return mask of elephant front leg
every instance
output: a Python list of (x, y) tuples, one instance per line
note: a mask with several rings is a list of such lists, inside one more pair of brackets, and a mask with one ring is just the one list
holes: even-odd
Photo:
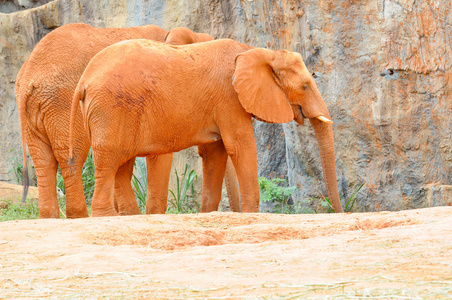
[(128, 161), (119, 167), (116, 173), (115, 182), (115, 192), (114, 201), (116, 202), (119, 215), (134, 215), (141, 214), (140, 210), (137, 203), (134, 192), (131, 185), (131, 181), (133, 174), (133, 170), (134, 166), (135, 158), (133, 158)]
[(254, 213), (259, 212), (259, 204), (260, 196), (258, 183), (257, 164), (257, 158), (256, 145), (254, 139), (241, 139), (242, 143), (229, 142), (227, 145), (225, 140), (226, 147), (234, 165), (238, 178), (240, 189), (242, 212), (249, 213)]
[(198, 154), (202, 157), (203, 167), (203, 186), (202, 195), (201, 212), (209, 212), (218, 210), (219, 204), (221, 200), (221, 194), (223, 179), (225, 174), (226, 164), (228, 156), (222, 140), (212, 143), (198, 146)]
[(146, 158), (147, 170), (147, 189), (146, 212), (148, 214), (163, 214), (166, 212), (167, 208), (168, 188), (173, 156), (173, 153), (166, 154), (155, 156), (149, 156)]

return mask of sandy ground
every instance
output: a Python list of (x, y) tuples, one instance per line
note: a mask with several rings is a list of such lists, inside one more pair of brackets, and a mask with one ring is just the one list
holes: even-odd
[(0, 222), (0, 298), (99, 299), (184, 299), (188, 298), (257, 299), (333, 298), (414, 299), (452, 299), (452, 207), (433, 208), (396, 212), (340, 214), (288, 215), (217, 213), (190, 215), (162, 215), (80, 219), (74, 220), (41, 220)]

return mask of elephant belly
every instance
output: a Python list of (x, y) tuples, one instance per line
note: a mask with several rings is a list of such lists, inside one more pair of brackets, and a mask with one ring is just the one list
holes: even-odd
[(157, 155), (167, 153), (177, 152), (192, 146), (211, 143), (221, 139), (221, 135), (218, 132), (201, 130), (201, 132), (195, 133), (191, 133), (187, 130), (179, 130), (181, 131), (172, 130), (172, 132), (165, 135), (159, 134), (148, 136), (142, 144), (139, 151), (138, 156)]

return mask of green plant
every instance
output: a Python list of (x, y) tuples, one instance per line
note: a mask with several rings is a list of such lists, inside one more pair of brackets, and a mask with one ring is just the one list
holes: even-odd
[[(23, 152), (17, 150), (13, 148), (9, 151), (13, 154), (12, 155), (9, 161), (11, 166), (10, 173), (12, 173), (13, 178), (15, 182), (19, 184), (23, 184)], [(37, 177), (34, 175), (29, 174), (29, 178), (31, 179), (30, 185), (32, 185), (36, 186), (37, 181)]]
[(89, 204), (91, 202), (94, 193), (95, 181), (95, 169), (93, 157), (92, 153), (92, 149), (90, 149), (88, 156), (86, 160), (82, 169), (82, 177), (84, 189), (85, 198)]
[(142, 213), (145, 213), (146, 208), (147, 186), (147, 176), (146, 159), (144, 158), (138, 157), (135, 162), (134, 169), (135, 167), (135, 171), (133, 174), (132, 182), (134, 191), (138, 202), (139, 207)]
[[(184, 172), (180, 178), (177, 171), (175, 168), (176, 182), (176, 193), (171, 190), (169, 190), (173, 198), (169, 200), (169, 204), (167, 212), (172, 213), (195, 213), (199, 212), (200, 208), (200, 204), (195, 198), (194, 185), (194, 181), (197, 177), (195, 170), (189, 170), (189, 166), (190, 165), (186, 164)], [(191, 191), (191, 194), (188, 193)]]
[[(95, 171), (94, 162), (92, 154), (92, 150), (90, 149), (89, 153), (85, 162), (82, 169), (82, 178), (85, 198), (88, 204), (91, 203), (92, 197), (94, 192), (95, 180)], [(64, 183), (64, 181), (60, 167), (58, 167), (56, 180), (57, 184), (57, 188), (59, 188), (63, 194), (66, 194)]]
[(23, 203), (18, 199), (14, 200), (16, 201), (10, 200), (6, 201), (5, 209), (0, 209), (0, 221), (20, 220), (23, 219), (37, 219), (39, 214), (38, 209), (38, 205), (37, 201), (32, 201), (28, 200)]
[(61, 192), (61, 193), (65, 194), (65, 189), (64, 182), (60, 167), (58, 167), (56, 179), (57, 190), (58, 188)]
[[(38, 202), (35, 200), (31, 200), (27, 198), (26, 202), (19, 201), (19, 197), (16, 199), (7, 200), (3, 205), (5, 207), (0, 209), (0, 221), (20, 220), (29, 219), (35, 219), (39, 217)], [(60, 218), (66, 218), (65, 212), (65, 197), (60, 197), (59, 195), (58, 200), (60, 209)]]
[(18, 151), (14, 148), (9, 151), (13, 154), (12, 155), (10, 159), (10, 162), (12, 166), (12, 170), (11, 171), (13, 175), (15, 181), (19, 184), (23, 184), (23, 170), (22, 151)]
[(266, 202), (270, 202), (276, 205), (274, 211), (276, 213), (292, 213), (295, 211), (288, 204), (290, 197), (297, 189), (295, 186), (289, 187), (287, 179), (279, 178), (268, 179), (264, 177), (259, 177), (259, 187), (261, 191), (261, 201)]
[[(346, 204), (344, 210), (344, 212), (351, 212), (356, 200), (356, 196), (357, 194), (361, 189), (364, 185), (365, 184), (364, 181), (352, 195), (345, 203)], [(326, 197), (322, 198), (325, 199), (320, 203), (327, 209), (327, 213), (333, 213), (334, 211), (330, 199)]]
[(57, 195), (59, 207), (59, 213), (60, 211), (59, 217), (62, 218), (67, 218), (66, 213), (65, 215), (66, 207), (66, 196), (64, 195), (58, 195), (58, 191), (57, 194)]

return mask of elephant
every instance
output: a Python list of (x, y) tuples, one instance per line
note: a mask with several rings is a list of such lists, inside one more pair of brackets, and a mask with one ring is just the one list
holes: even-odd
[[(71, 102), (76, 85), (90, 59), (102, 49), (117, 42), (129, 39), (144, 38), (164, 42), (184, 42), (184, 35), (188, 36), (185, 40), (192, 42), (199, 42), (214, 39), (206, 34), (195, 33), (185, 28), (176, 28), (168, 32), (155, 25), (127, 28), (97, 28), (81, 23), (63, 25), (44, 37), (37, 45), (19, 71), (16, 81), (16, 97), (21, 127), (24, 167), (24, 201), (28, 187), (28, 179), (26, 163), (26, 147), (27, 143), (35, 165), (38, 183), (39, 199), (39, 218), (59, 218), (59, 211), (56, 190), (56, 174), (58, 165), (60, 165), (66, 188), (66, 212), (68, 218), (87, 217), (88, 215), (83, 189), (81, 171), (90, 147), (90, 142), (85, 130), (80, 112), (76, 114), (74, 134), (75, 138), (74, 147), (77, 158), (75, 162), (74, 175), (69, 176), (68, 162), (68, 133)], [(166, 202), (172, 158), (172, 153), (147, 158), (148, 168), (148, 195), (150, 206), (146, 208), (148, 213), (164, 213), (166, 209)], [(132, 175), (134, 162), (134, 158), (120, 166), (116, 175), (115, 186), (117, 209), (121, 215), (140, 213), (130, 182)]]
[(208, 34), (202, 33), (196, 33), (187, 28), (183, 27), (176, 27), (171, 30), (165, 37), (165, 43), (173, 45), (181, 45), (197, 43), (209, 41), (213, 40), (213, 37)]
[[(208, 34), (202, 33), (196, 33), (185, 27), (177, 27), (170, 30), (165, 38), (165, 43), (173, 45), (183, 45), (204, 42), (214, 40), (213, 37)], [(241, 208), (239, 190), (237, 179), (232, 161), (228, 158), (226, 168), (225, 179), (224, 181), (226, 186), (230, 208), (234, 212), (240, 212)], [(161, 213), (166, 210), (166, 201), (161, 202), (164, 198), (162, 196), (149, 199), (146, 206), (149, 213), (157, 212)], [(202, 202), (201, 206), (209, 206), (209, 203)], [(152, 208), (156, 206), (162, 207), (160, 209)], [(162, 170), (165, 168), (156, 168)], [(217, 206), (215, 210), (219, 210)]]
[(76, 112), (81, 109), (84, 123), (90, 137), (94, 160), (96, 181), (92, 203), (92, 216), (104, 216), (117, 215), (113, 205), (115, 174), (120, 165), (137, 156), (152, 156), (175, 152), (196, 145), (203, 162), (202, 212), (215, 211), (221, 198), (221, 188), (228, 156), (232, 159), (240, 187), (242, 212), (259, 212), (259, 195), (256, 146), (252, 124), (252, 118), (271, 123), (285, 123), (294, 120), (301, 125), (308, 118), (316, 134), (327, 191), (336, 212), (343, 212), (338, 193), (331, 117), (312, 76), (306, 67), (299, 53), (282, 50), (277, 51), (253, 47), (228, 38), (195, 44), (176, 46), (143, 39), (120, 42), (108, 47), (96, 54), (88, 64), (76, 87), (72, 103), (69, 136), (69, 165), (73, 165), (77, 159), (74, 149)]

